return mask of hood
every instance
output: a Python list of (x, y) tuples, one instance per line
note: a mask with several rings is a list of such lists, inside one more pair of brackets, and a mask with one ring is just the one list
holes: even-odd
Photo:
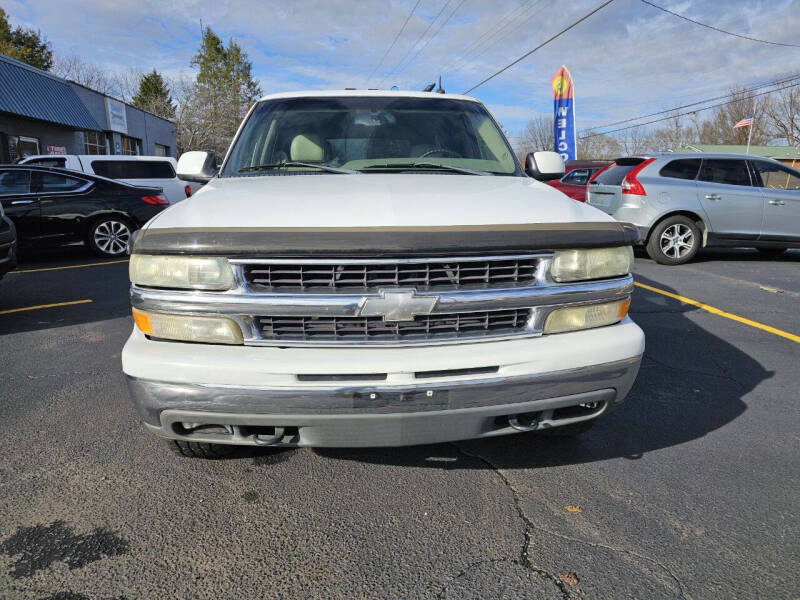
[(619, 223), (601, 211), (570, 199), (555, 189), (531, 179), (519, 177), (428, 174), (381, 174), (337, 175), (327, 174), (229, 178), (215, 179), (190, 198), (177, 203), (155, 217), (137, 236), (132, 251), (140, 253), (247, 255), (347, 255), (351, 256), (420, 255), (435, 253), (520, 252), (542, 249), (630, 245), (639, 235), (632, 226)]
[(319, 175), (300, 175), (216, 178), (190, 198), (180, 202), (160, 214), (149, 226), (157, 228), (240, 227), (302, 228), (432, 226), (582, 222), (611, 221), (611, 217), (592, 207), (574, 201), (552, 187), (526, 177), (446, 175), (442, 174), (376, 174), (344, 175), (323, 174)]

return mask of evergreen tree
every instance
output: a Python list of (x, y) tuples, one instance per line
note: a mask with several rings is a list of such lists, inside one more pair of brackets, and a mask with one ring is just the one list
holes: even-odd
[(207, 149), (213, 150), (220, 156), (224, 154), (250, 104), (262, 94), (258, 84), (252, 77), (252, 66), (245, 51), (232, 39), (225, 45), (217, 35), (209, 28), (205, 28), (200, 49), (190, 64), (198, 69), (194, 91), (195, 114), (206, 123), (205, 133), (202, 137)]
[(0, 53), (11, 57), (43, 70), (50, 70), (53, 63), (53, 58), (51, 45), (39, 31), (17, 27), (12, 29), (8, 21), (7, 13), (0, 7)]
[(160, 73), (153, 69), (153, 71), (142, 76), (139, 82), (138, 90), (132, 100), (132, 104), (137, 107), (167, 119), (173, 119), (175, 116), (175, 107), (170, 96), (170, 91), (168, 87)]

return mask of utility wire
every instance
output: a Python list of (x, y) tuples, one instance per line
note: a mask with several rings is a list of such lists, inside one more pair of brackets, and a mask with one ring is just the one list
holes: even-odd
[[(728, 93), (723, 95), (698, 101), (664, 110), (652, 113), (592, 127), (585, 129), (583, 133), (591, 132), (595, 133), (597, 129), (601, 129), (644, 119), (703, 104), (731, 97), (734, 94)], [(748, 93), (765, 88), (784, 84), (800, 79), (800, 75), (793, 75), (795, 76), (760, 84), (734, 93)]]
[(425, 37), (433, 25), (444, 12), (452, 0), (447, 0), (447, 1), (425, 30), (411, 46), (404, 56), (401, 59), (380, 81), (378, 85), (380, 86), (385, 79), (393, 75), (396, 70), (406, 59), (416, 47), (419, 42)]
[(681, 19), (685, 20), (694, 24), (700, 26), (725, 34), (739, 38), (755, 42), (778, 46), (800, 48), (800, 45), (770, 41), (751, 37), (735, 33), (718, 28), (695, 20), (670, 10), (646, 0), (640, 0), (645, 4)]
[(607, 0), (579, 19), (560, 31), (556, 34), (540, 44), (536, 47), (515, 60), (496, 72), (462, 93), (467, 94), (471, 92), (507, 70), (570, 30), (590, 17), (609, 4), (614, 0)]
[(388, 55), (395, 45), (399, 38), (403, 33), (411, 18), (421, 2), (421, 0), (418, 0), (406, 18), (402, 26), (396, 35), (394, 39), (368, 77), (366, 83), (368, 84), (374, 75), (383, 63)]
[(676, 114), (646, 122), (633, 125), (599, 133), (593, 133), (588, 135), (580, 136), (579, 139), (585, 139), (614, 133), (660, 122), (677, 117), (684, 116), (698, 112), (731, 104), (751, 99), (776, 92), (800, 86), (800, 82), (792, 84), (776, 89), (758, 93), (744, 98), (738, 98), (683, 113)]
[(461, 0), (461, 1), (445, 20), (441, 23), (439, 27), (429, 39), (425, 43), (394, 75), (397, 75), (403, 72), (419, 55), (439, 33), (466, 1), (467, 0)]
[(511, 9), (500, 17), (497, 21), (489, 26), (478, 38), (468, 45), (464, 52), (459, 56), (451, 60), (441, 71), (447, 72), (450, 68), (459, 63), (474, 51), (476, 50), (505, 28), (521, 15), (529, 7), (524, 3), (530, 0), (523, 0), (523, 4)]
[[(474, 49), (470, 52), (471, 56), (469, 56), (468, 61), (471, 62), (483, 55), (506, 39), (537, 16), (542, 9), (536, 9), (542, 0), (538, 0), (531, 7), (530, 11), (527, 15), (523, 15), (523, 20), (516, 24), (510, 22), (511, 29), (507, 29), (507, 25), (504, 33), (498, 32), (498, 37), (489, 40), (480, 47)], [(460, 61), (457, 61), (456, 64), (457, 66)], [(463, 58), (467, 58), (466, 54)]]

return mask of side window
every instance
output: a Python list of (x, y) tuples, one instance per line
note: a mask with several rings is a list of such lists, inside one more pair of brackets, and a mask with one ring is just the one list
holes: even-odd
[(177, 177), (170, 161), (148, 161), (130, 160), (126, 161), (114, 160), (94, 160), (91, 164), (95, 174), (113, 179), (171, 179)]
[(691, 180), (696, 178), (701, 165), (701, 159), (680, 159), (671, 161), (659, 171), (659, 175), (663, 177)]
[(4, 171), (0, 171), (0, 194), (20, 194), (29, 193), (30, 189), (30, 171), (24, 170), (8, 170)]
[(745, 160), (731, 159), (703, 159), (698, 179), (702, 181), (724, 184), (742, 186), (751, 186), (751, 183)]
[(66, 192), (75, 190), (84, 186), (87, 182), (84, 180), (77, 179), (63, 175), (54, 173), (34, 172), (32, 190), (42, 194)]
[(562, 180), (563, 183), (571, 184), (576, 185), (586, 185), (591, 174), (589, 169), (575, 169), (567, 174)]
[(760, 177), (760, 186), (765, 188), (785, 190), (800, 190), (800, 172), (795, 171), (783, 166), (765, 161), (753, 161), (751, 162), (757, 175), (757, 184)]
[(39, 166), (56, 167), (62, 168), (65, 167), (66, 159), (60, 158), (42, 158), (29, 161), (25, 164), (30, 164)]

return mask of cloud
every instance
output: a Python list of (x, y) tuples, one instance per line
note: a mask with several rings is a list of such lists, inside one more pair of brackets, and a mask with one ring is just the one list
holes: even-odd
[[(253, 60), (253, 72), (266, 93), (303, 89), (366, 87), (369, 73), (377, 70), (369, 85), (418, 90), (442, 74), (446, 90), (460, 93), (537, 45), (596, 6), (597, 0), (554, 3), (546, 0), (495, 0), (491, 2), (423, 0), (385, 61), (375, 68), (417, 1), (308, 0), (287, 3), (240, 0), (58, 0), (7, 0), (4, 5), (14, 23), (43, 30), (59, 54), (75, 53), (115, 71), (159, 69), (167, 73), (190, 73), (189, 63), (200, 42), (200, 18), (222, 38), (235, 38)], [(632, 0), (610, 5), (533, 55), (472, 93), (489, 105), (507, 129), (518, 132), (533, 115), (551, 111), (550, 77), (559, 65), (567, 63), (576, 81), (579, 128), (652, 112), (723, 93), (733, 86), (753, 84), (787, 74), (800, 57), (800, 50), (749, 42), (702, 28)], [(730, 31), (774, 41), (793, 42), (800, 27), (796, 0), (775, 0), (768, 3), (757, 0), (660, 0), (669, 9)]]

